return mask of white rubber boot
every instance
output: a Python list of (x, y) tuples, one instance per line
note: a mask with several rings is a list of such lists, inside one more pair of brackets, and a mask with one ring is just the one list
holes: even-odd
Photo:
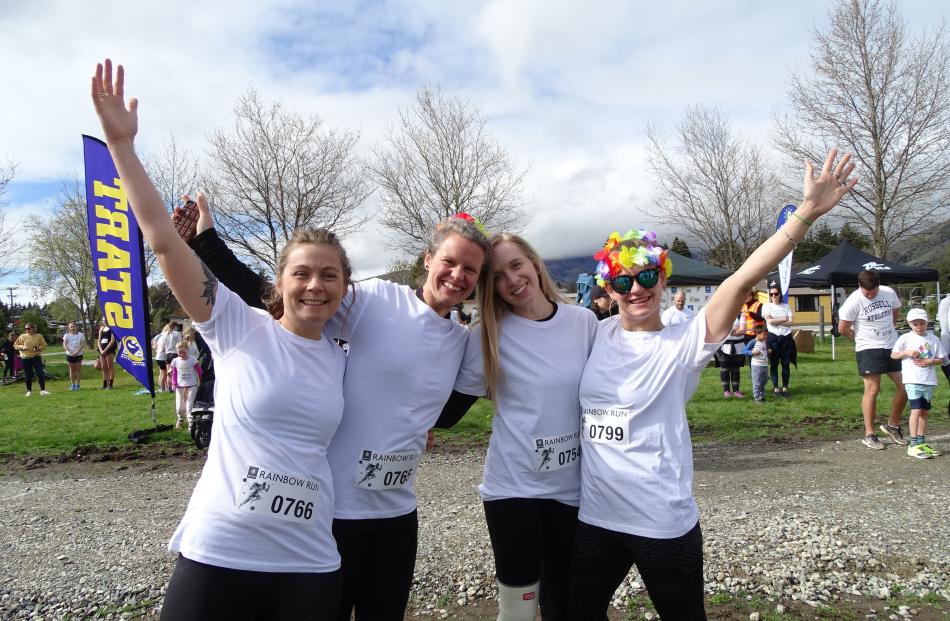
[(539, 582), (521, 587), (510, 587), (498, 582), (499, 594), (499, 613), (496, 621), (534, 621), (536, 617), (539, 599)]

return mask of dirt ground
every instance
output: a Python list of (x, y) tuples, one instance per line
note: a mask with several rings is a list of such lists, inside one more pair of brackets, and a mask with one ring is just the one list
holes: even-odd
[[(874, 452), (861, 448), (857, 438), (849, 437), (834, 441), (813, 441), (797, 440), (761, 442), (744, 445), (699, 445), (695, 450), (696, 484), (705, 488), (737, 489), (746, 486), (757, 489), (788, 489), (789, 481), (802, 481), (810, 489), (834, 489), (853, 479), (856, 485), (892, 486), (894, 491), (931, 485), (941, 490), (950, 479), (950, 455), (923, 463), (909, 458), (900, 449)], [(101, 450), (78, 447), (69, 454), (54, 458), (25, 458), (0, 456), (0, 476), (24, 480), (70, 479), (106, 476), (120, 470), (168, 471), (195, 470), (203, 463), (204, 453), (191, 446), (153, 447), (146, 444)], [(849, 596), (835, 602), (833, 607), (817, 609), (798, 602), (783, 602), (785, 613), (780, 616), (774, 613), (774, 603), (734, 596), (723, 596), (707, 604), (709, 619), (748, 620), (751, 611), (761, 611), (761, 619), (888, 619), (896, 610), (886, 608), (882, 600)], [(446, 607), (446, 613), (406, 617), (413, 621), (447, 618), (468, 621), (495, 619), (497, 608), (494, 602), (481, 601), (462, 607)], [(912, 618), (927, 621), (950, 619), (950, 601), (919, 603)], [(950, 448), (950, 422), (943, 416), (931, 421), (927, 438), (948, 453)], [(627, 612), (611, 610), (609, 620), (646, 619), (650, 611), (636, 602)], [(472, 450), (472, 446), (439, 446), (434, 451), (463, 452)], [(950, 510), (934, 528), (947, 529)]]

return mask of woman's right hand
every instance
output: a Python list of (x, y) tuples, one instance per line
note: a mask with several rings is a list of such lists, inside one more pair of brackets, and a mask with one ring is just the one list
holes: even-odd
[(115, 82), (113, 84), (112, 67), (112, 60), (107, 58), (103, 64), (98, 64), (91, 83), (91, 94), (94, 106), (104, 132), (107, 144), (114, 145), (133, 141), (138, 129), (137, 116), (138, 100), (134, 98), (130, 100), (127, 108), (124, 101), (124, 69), (120, 64), (117, 69)]
[[(198, 234), (215, 227), (213, 221), (206, 196), (203, 192), (198, 192), (195, 200), (197, 208), (198, 216), (197, 221), (185, 230), (178, 226), (184, 221), (184, 210), (180, 207), (174, 207), (172, 214), (172, 221), (175, 225), (180, 235), (185, 241), (189, 241)], [(186, 194), (181, 197), (184, 204), (191, 200), (190, 196)]]

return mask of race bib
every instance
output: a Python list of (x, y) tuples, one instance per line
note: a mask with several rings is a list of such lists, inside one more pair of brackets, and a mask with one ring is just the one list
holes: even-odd
[(585, 440), (596, 443), (614, 445), (626, 445), (629, 440), (629, 422), (631, 415), (630, 410), (622, 409), (585, 408), (583, 415), (583, 423), (582, 432)]
[(581, 452), (579, 438), (579, 431), (571, 434), (553, 437), (535, 439), (535, 448), (536, 468), (537, 472), (547, 472), (556, 471), (571, 466), (579, 461)]
[(319, 482), (276, 471), (260, 466), (248, 466), (236, 501), (236, 511), (301, 523), (313, 522), (319, 498)]
[(369, 450), (363, 450), (358, 465), (354, 482), (355, 487), (375, 491), (381, 491), (404, 488), (412, 481), (420, 456), (418, 452), (393, 453), (379, 453)]

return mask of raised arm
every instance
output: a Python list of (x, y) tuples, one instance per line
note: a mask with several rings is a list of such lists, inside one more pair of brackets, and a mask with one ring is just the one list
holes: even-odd
[(805, 162), (804, 190), (803, 201), (795, 213), (781, 228), (754, 251), (737, 271), (721, 284), (706, 307), (707, 343), (717, 342), (726, 336), (749, 290), (773, 268), (803, 239), (810, 225), (833, 208), (856, 184), (856, 179), (848, 179), (855, 166), (850, 161), (850, 154), (846, 154), (836, 164), (837, 150), (831, 149), (817, 178), (811, 162)]
[[(262, 299), (270, 286), (269, 282), (242, 262), (237, 257), (219, 236), (213, 226), (212, 218), (208, 204), (204, 197), (199, 195), (196, 202), (199, 216), (194, 230), (185, 233), (190, 239), (189, 244), (198, 257), (217, 279), (240, 297), (249, 307), (266, 308)], [(176, 209), (172, 217), (173, 222), (178, 222), (181, 215), (180, 210)], [(187, 201), (188, 196), (182, 198)]]
[(126, 107), (124, 99), (124, 68), (118, 65), (114, 82), (111, 59), (105, 59), (105, 66), (98, 64), (91, 85), (91, 96), (111, 154), (128, 196), (130, 205), (144, 236), (156, 254), (160, 267), (177, 299), (189, 316), (196, 322), (207, 321), (210, 317), (216, 294), (217, 280), (201, 263), (175, 230), (161, 199), (134, 150), (134, 139), (138, 129), (137, 109), (138, 101), (132, 98)]

